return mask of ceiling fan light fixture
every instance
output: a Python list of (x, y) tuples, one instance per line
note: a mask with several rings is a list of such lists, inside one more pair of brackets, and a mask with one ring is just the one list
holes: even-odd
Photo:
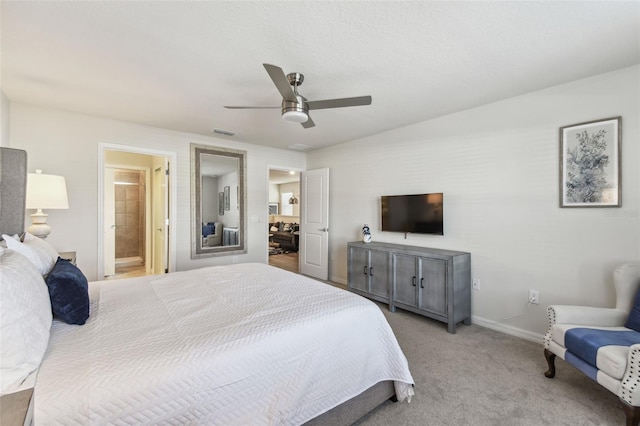
[(308, 115), (304, 112), (302, 111), (290, 110), (282, 113), (282, 117), (284, 121), (292, 122), (297, 123), (303, 123), (307, 121), (308, 119)]

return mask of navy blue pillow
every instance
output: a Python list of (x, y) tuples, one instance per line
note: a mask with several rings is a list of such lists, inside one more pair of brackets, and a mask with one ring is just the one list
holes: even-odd
[(89, 300), (87, 279), (79, 269), (69, 261), (59, 257), (54, 267), (47, 277), (46, 282), (48, 287), (53, 313), (56, 317), (69, 324), (84, 325), (89, 316), (90, 303)]
[(631, 310), (629, 313), (625, 326), (626, 327), (634, 330), (640, 332), (640, 290), (639, 288), (635, 296), (633, 305)]

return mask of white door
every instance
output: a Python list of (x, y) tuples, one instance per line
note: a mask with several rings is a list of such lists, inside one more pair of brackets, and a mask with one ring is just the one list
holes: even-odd
[(302, 172), (300, 179), (301, 201), (300, 243), (300, 254), (299, 259), (300, 273), (322, 280), (328, 280), (328, 241), (329, 219), (329, 168)]
[(167, 247), (168, 241), (167, 234), (168, 212), (167, 203), (168, 199), (167, 194), (168, 187), (167, 182), (167, 159), (160, 157), (154, 157), (153, 188), (152, 197), (153, 231), (153, 274), (164, 274), (167, 268)]
[(107, 167), (104, 168), (104, 202), (103, 206), (104, 218), (103, 222), (104, 230), (104, 276), (115, 276), (115, 231), (116, 227), (115, 220), (115, 169)]

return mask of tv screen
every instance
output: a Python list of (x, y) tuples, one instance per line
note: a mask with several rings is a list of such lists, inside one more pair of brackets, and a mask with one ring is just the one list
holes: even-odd
[(409, 233), (434, 234), (443, 235), (443, 193), (431, 193), (429, 194), (382, 196), (381, 201), (382, 223), (382, 231)]

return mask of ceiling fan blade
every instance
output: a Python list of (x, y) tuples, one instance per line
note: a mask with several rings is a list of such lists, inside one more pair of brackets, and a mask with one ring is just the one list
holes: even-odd
[(224, 106), (224, 108), (229, 109), (279, 109), (282, 107), (278, 106)]
[(284, 100), (297, 103), (297, 99), (293, 90), (286, 76), (281, 68), (274, 65), (267, 64), (263, 64), (264, 67), (280, 93)]
[(305, 122), (301, 123), (302, 126), (306, 129), (306, 128), (310, 128), (315, 126), (315, 124), (311, 118), (312, 117), (308, 116), (308, 120)]
[(309, 110), (323, 109), (344, 107), (359, 106), (370, 105), (372, 102), (372, 96), (362, 96), (360, 97), (343, 98), (326, 100), (314, 101), (309, 101), (307, 102)]

